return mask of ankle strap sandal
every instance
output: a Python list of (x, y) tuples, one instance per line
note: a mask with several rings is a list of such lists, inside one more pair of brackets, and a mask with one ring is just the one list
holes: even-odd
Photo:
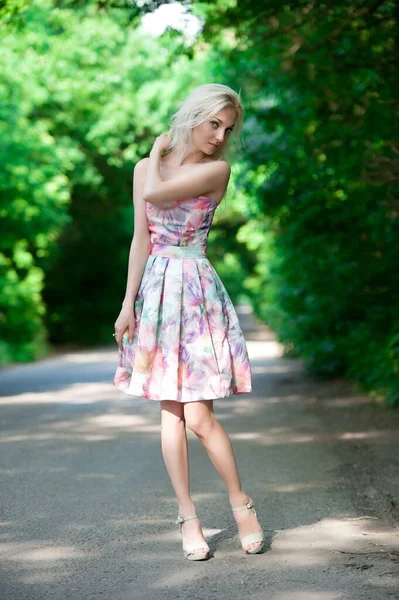
[[(240, 537), (240, 541), (243, 549), (247, 554), (256, 554), (262, 551), (264, 544), (264, 534), (262, 530), (255, 533)], [(252, 500), (250, 500), (245, 504), (238, 507), (232, 507), (232, 512), (237, 512), (243, 510), (252, 510), (260, 528), (259, 522), (256, 517), (256, 512), (254, 504)], [(257, 543), (257, 545), (248, 550), (244, 550), (249, 545)]]
[[(191, 544), (183, 545), (183, 549), (184, 555), (187, 560), (193, 561), (208, 560), (210, 553), (210, 549), (206, 542), (199, 543), (201, 544), (195, 543)], [(199, 518), (197, 515), (185, 516), (178, 514), (175, 524), (179, 525), (180, 534), (182, 534), (182, 524), (186, 521)], [(203, 552), (199, 552), (200, 549)]]

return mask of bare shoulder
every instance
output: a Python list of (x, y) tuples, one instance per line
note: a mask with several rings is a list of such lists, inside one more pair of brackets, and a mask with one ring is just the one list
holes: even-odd
[(230, 166), (226, 161), (222, 160), (212, 160), (201, 163), (204, 165), (209, 165), (209, 168), (212, 168), (214, 171), (224, 175), (228, 174), (229, 176), (230, 172)]
[(145, 173), (149, 163), (149, 157), (144, 157), (146, 158), (143, 158), (137, 162), (134, 168), (134, 173), (138, 175)]
[(212, 178), (216, 181), (222, 185), (227, 185), (230, 175), (231, 171), (230, 166), (226, 161), (222, 160), (213, 160), (202, 164)]
[[(144, 185), (145, 180), (149, 162), (149, 158), (145, 157), (137, 162), (134, 167), (133, 174), (133, 184), (136, 189), (142, 189)], [(137, 196), (137, 191), (136, 194)]]
[(215, 160), (213, 161), (207, 161), (205, 164), (208, 168), (209, 177), (207, 178), (209, 182), (212, 182), (212, 186), (208, 191), (208, 197), (218, 203), (221, 201), (226, 191), (231, 172), (230, 164), (223, 160)]

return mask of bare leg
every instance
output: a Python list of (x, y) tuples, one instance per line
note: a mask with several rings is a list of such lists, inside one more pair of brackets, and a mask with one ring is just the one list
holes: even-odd
[[(187, 425), (197, 436), (203, 445), (216, 469), (225, 483), (228, 490), (230, 503), (234, 507), (240, 506), (248, 502), (248, 497), (242, 489), (231, 441), (223, 427), (216, 419), (213, 412), (213, 400), (208, 400), (184, 403), (184, 415)], [(255, 517), (249, 509), (233, 513), (235, 518), (241, 537), (261, 530), (260, 529)], [(250, 544), (245, 549), (249, 549), (256, 544)]]
[[(196, 511), (194, 503), (191, 499), (189, 485), (189, 471), (188, 450), (185, 418), (184, 420), (183, 404), (172, 401), (161, 401), (161, 442), (163, 458), (175, 492), (177, 497), (179, 513), (184, 516), (195, 515)], [(184, 545), (205, 542), (199, 519), (193, 519), (182, 523), (182, 534), (184, 538)]]

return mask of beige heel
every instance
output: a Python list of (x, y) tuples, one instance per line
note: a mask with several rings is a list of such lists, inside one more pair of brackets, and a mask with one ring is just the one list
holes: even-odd
[[(256, 554), (261, 552), (264, 547), (264, 537), (263, 530), (255, 533), (240, 537), (240, 541), (243, 549), (247, 554)], [(247, 509), (252, 511), (254, 514), (260, 528), (260, 525), (256, 517), (256, 512), (253, 501), (250, 498), (249, 501), (244, 505), (237, 507), (232, 507), (232, 511), (235, 512)], [(249, 550), (245, 550), (245, 546), (258, 542), (258, 544)]]
[[(183, 549), (184, 555), (187, 560), (194, 561), (207, 560), (210, 555), (210, 548), (206, 543), (203, 542), (199, 544), (189, 544), (186, 546), (183, 545)], [(179, 525), (180, 534), (182, 535), (182, 525), (185, 521), (197, 518), (200, 518), (196, 515), (192, 516), (184, 516), (179, 514), (175, 523)], [(193, 552), (200, 549), (203, 549), (203, 552)]]

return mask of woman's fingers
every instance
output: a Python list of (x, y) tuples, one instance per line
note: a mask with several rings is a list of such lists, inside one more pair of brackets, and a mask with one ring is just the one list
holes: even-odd
[(172, 138), (172, 130), (171, 130), (166, 134), (162, 134), (157, 137), (154, 143), (153, 148), (158, 147), (160, 151), (165, 151), (169, 146), (171, 142)]
[(116, 323), (114, 326), (114, 337), (117, 344), (120, 350), (124, 349), (123, 348), (122, 344), (122, 340), (125, 330), (126, 332), (126, 328), (124, 329), (120, 328)]
[(123, 316), (123, 318), (118, 318), (114, 325), (114, 337), (117, 344), (120, 350), (123, 350), (123, 338), (126, 337), (129, 343), (132, 344), (134, 336), (135, 326), (135, 319), (134, 312)]
[(129, 320), (128, 331), (128, 335), (129, 343), (132, 344), (134, 335), (135, 327), (135, 321), (134, 316)]
[(117, 331), (115, 336), (115, 340), (117, 343), (120, 350), (122, 350), (123, 349), (122, 340), (124, 333), (123, 334), (121, 329), (120, 331)]
[(115, 334), (117, 335), (114, 336), (118, 346), (120, 350), (123, 350), (123, 346), (122, 339), (126, 336), (130, 344), (132, 344), (134, 335), (134, 326), (127, 328), (122, 334), (122, 330), (121, 330)]

